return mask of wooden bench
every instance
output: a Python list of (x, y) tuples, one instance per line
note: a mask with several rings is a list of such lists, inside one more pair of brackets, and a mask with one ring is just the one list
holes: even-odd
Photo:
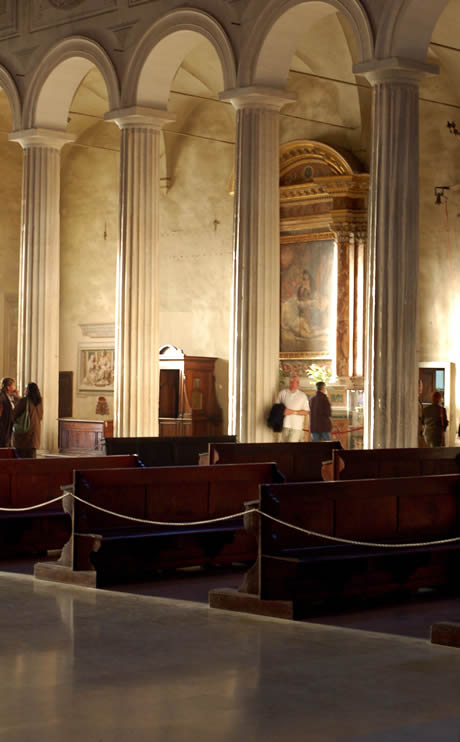
[(107, 438), (105, 442), (107, 455), (137, 453), (147, 467), (158, 466), (173, 466), (198, 464), (200, 454), (207, 451), (210, 442), (236, 442), (236, 436), (215, 436), (167, 437), (129, 437)]
[(336, 450), (332, 452), (332, 462), (324, 462), (322, 472), (323, 479), (327, 481), (409, 476), (456, 473), (460, 471), (460, 449), (455, 447), (449, 448), (433, 448), (380, 449), (360, 450)]
[(10, 447), (2, 447), (4, 448), (0, 448), (0, 459), (13, 459), (17, 458), (15, 449)]
[[(35, 577), (93, 586), (150, 574), (155, 570), (209, 564), (226, 564), (234, 562), (254, 562), (257, 550), (255, 536), (245, 531), (243, 516), (223, 521), (186, 526), (146, 525), (112, 516), (74, 499), (73, 504), (73, 533), (58, 562), (38, 564), (35, 568)], [(171, 523), (201, 521), (242, 512), (246, 501), (257, 498), (259, 483), (284, 481), (273, 462), (259, 464), (147, 468), (130, 471), (75, 471), (75, 494), (88, 502), (114, 512), (149, 520)]]
[(209, 463), (214, 464), (248, 463), (266, 461), (275, 461), (279, 469), (285, 477), (287, 482), (318, 481), (322, 479), (321, 470), (322, 464), (325, 459), (331, 458), (334, 449), (342, 451), (341, 442), (336, 441), (332, 442), (280, 443), (209, 443)]
[[(95, 469), (119, 467), (136, 467), (141, 464), (137, 456), (129, 455), (113, 457), (66, 457), (38, 459), (0, 459), (0, 507), (19, 509), (37, 505), (62, 495), (61, 486), (72, 483), (74, 469), (79, 467)], [(68, 539), (70, 531), (70, 519), (63, 511), (60, 500), (58, 502), (30, 511), (6, 512), (0, 510), (0, 556), (10, 556), (14, 554), (42, 552), (51, 549), (61, 548)]]
[[(260, 581), (253, 586), (252, 594), (228, 590), (216, 590), (210, 592), (210, 606), (291, 618), (307, 615), (318, 601), (335, 600), (410, 592), (422, 587), (443, 587), (459, 590), (460, 543), (390, 548), (337, 543), (302, 533), (260, 515), (258, 562)], [(285, 522), (317, 533), (347, 539), (383, 544), (421, 543), (460, 536), (460, 474), (371, 480), (348, 481), (261, 486), (260, 510)]]

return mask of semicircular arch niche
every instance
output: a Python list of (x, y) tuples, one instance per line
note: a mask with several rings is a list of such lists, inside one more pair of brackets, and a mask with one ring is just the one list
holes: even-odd
[(366, 257), (369, 176), (350, 152), (338, 150), (320, 142), (308, 140), (295, 140), (282, 145), (280, 153), (280, 190), (281, 296), (280, 358), (284, 371), (294, 370), (302, 375), (311, 363), (329, 366), (340, 384), (362, 389), (364, 370), (364, 269)]

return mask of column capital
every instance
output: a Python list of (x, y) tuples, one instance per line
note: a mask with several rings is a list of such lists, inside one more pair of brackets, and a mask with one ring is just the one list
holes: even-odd
[(367, 232), (367, 220), (362, 218), (355, 218), (351, 217), (340, 220), (331, 222), (329, 226), (330, 230), (337, 235), (337, 239), (347, 241), (347, 237), (350, 237), (358, 239), (362, 239)]
[(236, 109), (253, 108), (278, 111), (285, 105), (296, 101), (296, 94), (292, 93), (280, 88), (274, 88), (266, 86), (247, 86), (249, 87), (236, 88), (219, 93), (220, 100), (226, 101), (230, 101)]
[(155, 129), (161, 129), (165, 124), (174, 122), (176, 118), (175, 114), (172, 114), (165, 109), (153, 109), (148, 107), (138, 106), (131, 106), (125, 108), (107, 112), (104, 116), (105, 121), (113, 121), (118, 125), (120, 129), (129, 128), (144, 128), (149, 127)]
[(76, 136), (65, 131), (42, 128), (32, 128), (24, 130), (14, 131), (8, 134), (9, 141), (17, 142), (25, 149), (32, 147), (48, 147), (52, 149), (60, 150), (64, 145), (75, 141)]
[(353, 74), (363, 76), (374, 86), (381, 83), (389, 83), (410, 84), (418, 86), (422, 79), (428, 75), (438, 75), (440, 70), (439, 66), (414, 60), (398, 57), (391, 57), (391, 58), (371, 60), (353, 66)]

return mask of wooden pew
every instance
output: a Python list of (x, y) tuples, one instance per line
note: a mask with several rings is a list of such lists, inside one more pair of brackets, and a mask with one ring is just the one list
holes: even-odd
[[(258, 554), (260, 581), (250, 594), (228, 590), (215, 590), (210, 592), (210, 606), (289, 618), (296, 618), (310, 614), (318, 601), (338, 600), (412, 592), (422, 587), (441, 587), (459, 590), (460, 541), (444, 545), (431, 545), (389, 549), (379, 546), (362, 546), (337, 543), (302, 533), (260, 515), (259, 549)], [(379, 544), (421, 543), (460, 536), (460, 474), (386, 479), (295, 484), (261, 486), (260, 511), (291, 524), (324, 535)]]
[(209, 442), (236, 442), (236, 436), (215, 436), (153, 437), (129, 437), (107, 438), (105, 442), (107, 455), (137, 453), (147, 467), (156, 466), (173, 466), (198, 464), (200, 454), (207, 451)]
[[(72, 483), (74, 469), (80, 467), (90, 469), (135, 467), (142, 466), (138, 456), (128, 455), (113, 457), (63, 457), (39, 459), (0, 459), (0, 507), (11, 508), (21, 508), (37, 505), (62, 495), (61, 486)], [(70, 518), (63, 511), (60, 501), (35, 510), (23, 512), (10, 512), (0, 511), (0, 556), (10, 556), (14, 554), (43, 552), (49, 549), (61, 548), (68, 539), (70, 530)]]
[[(257, 548), (255, 536), (245, 530), (242, 516), (215, 523), (177, 527), (136, 523), (113, 516), (73, 500), (73, 532), (58, 564), (43, 563), (35, 566), (36, 578), (94, 586), (150, 574), (155, 570), (209, 564), (223, 564), (255, 561)], [(144, 519), (170, 523), (200, 521), (243, 512), (245, 502), (257, 498), (259, 484), (265, 482), (282, 482), (284, 478), (273, 463), (258, 464), (148, 468), (129, 471), (75, 471), (74, 493), (86, 501), (111, 511)]]
[(315, 481), (322, 481), (321, 470), (323, 460), (331, 458), (333, 450), (343, 451), (339, 441), (331, 442), (279, 443), (209, 443), (209, 462), (213, 464), (247, 463), (265, 461), (275, 461), (288, 482)]
[(460, 471), (460, 448), (450, 447), (434, 448), (379, 449), (361, 450), (336, 450), (332, 452), (332, 463), (325, 462), (322, 471), (324, 481), (410, 476), (456, 473)]
[(4, 448), (0, 448), (0, 459), (13, 459), (17, 458), (15, 449), (10, 447), (2, 447)]

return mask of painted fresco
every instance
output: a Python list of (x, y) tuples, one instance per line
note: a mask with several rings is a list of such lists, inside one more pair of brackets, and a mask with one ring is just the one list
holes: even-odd
[(336, 281), (335, 271), (336, 259), (336, 246), (334, 241), (316, 241), (281, 245), (281, 321), (280, 344), (281, 353), (298, 353), (305, 357), (330, 357), (335, 333), (336, 295), (335, 291)]

